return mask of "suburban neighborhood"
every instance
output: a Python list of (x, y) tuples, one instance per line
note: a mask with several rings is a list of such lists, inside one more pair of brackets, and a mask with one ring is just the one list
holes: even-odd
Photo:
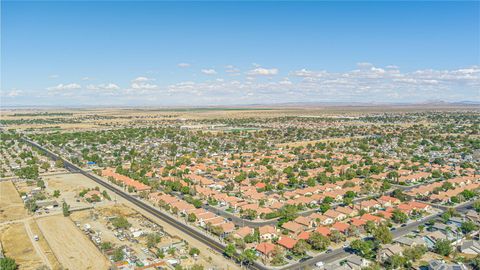
[[(233, 267), (249, 267), (255, 269), (396, 269), (400, 268), (431, 269), (475, 269), (479, 264), (480, 188), (478, 130), (478, 112), (447, 113), (419, 112), (337, 116), (301, 117), (305, 127), (298, 126), (298, 116), (274, 117), (266, 115), (257, 120), (240, 115), (230, 120), (205, 117), (201, 120), (185, 117), (180, 120), (150, 115), (148, 123), (139, 122), (137, 114), (127, 123), (89, 128), (79, 131), (13, 131), (6, 120), (2, 140), (3, 170), (2, 185), (13, 185), (29, 216), (33, 215), (40, 227), (57, 212), (70, 219), (72, 229), (81, 231), (105, 259), (104, 264), (117, 269), (153, 269), (157, 267), (196, 269), (222, 269), (211, 256), (202, 256), (202, 246), (196, 246), (185, 239), (184, 234), (192, 234), (199, 242), (216, 243), (212, 250), (222, 260), (229, 260)], [(159, 212), (175, 226), (184, 226), (189, 233), (165, 231), (162, 223), (133, 208), (139, 204)], [(434, 125), (407, 125), (419, 119), (439, 118)], [(57, 260), (46, 265), (69, 265), (56, 256)], [(431, 129), (448, 131), (448, 136), (431, 132)], [(84, 122), (73, 113), (65, 118)], [(2, 243), (7, 255), (9, 244)], [(79, 177), (85, 184), (76, 186)]]

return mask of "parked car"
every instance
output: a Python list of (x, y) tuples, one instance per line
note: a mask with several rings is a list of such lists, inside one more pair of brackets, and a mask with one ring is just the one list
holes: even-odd
[(299, 261), (299, 262), (303, 262), (312, 258), (311, 256), (306, 256), (308, 257), (301, 258)]

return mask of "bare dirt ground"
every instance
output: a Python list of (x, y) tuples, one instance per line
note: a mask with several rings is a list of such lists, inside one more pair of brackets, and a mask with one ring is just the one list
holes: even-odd
[(62, 269), (60, 264), (45, 238), (39, 228), (35, 220), (31, 220), (27, 222), (29, 222), (29, 226), (33, 234), (38, 236), (40, 238), (37, 242), (43, 253), (46, 257), (52, 269), (56, 270), (58, 269)]
[(15, 259), (17, 264), (19, 265), (19, 269), (35, 269), (45, 264), (44, 263), (36, 251), (29, 236), (28, 235), (23, 222), (19, 222), (6, 225), (0, 230), (0, 239), (6, 256), (10, 257)]
[(15, 187), (11, 181), (0, 181), (0, 223), (7, 221), (21, 219), (27, 217), (27, 212), (21, 199)]
[(64, 268), (73, 269), (90, 269), (95, 270), (108, 269), (110, 265), (108, 261), (93, 244), (73, 223), (69, 218), (58, 216), (49, 216), (51, 217), (42, 218), (37, 220), (38, 225), (48, 243), (56, 256)]
[[(87, 178), (82, 177), (78, 174), (68, 174), (62, 174), (49, 176), (45, 176), (44, 179), (46, 183), (46, 190), (48, 194), (53, 194), (54, 190), (60, 190), (60, 195), (57, 201), (66, 201), (71, 207), (71, 209), (75, 209), (87, 207), (92, 206), (92, 204), (86, 202), (81, 198), (78, 202), (77, 199), (79, 199), (78, 194), (84, 189), (92, 189), (98, 186), (92, 181)], [(101, 205), (110, 203), (110, 201), (102, 200), (104, 201), (94, 204), (97, 205)], [(114, 195), (108, 192), (112, 199), (114, 198)], [(100, 190), (101, 191), (105, 190), (102, 187)]]

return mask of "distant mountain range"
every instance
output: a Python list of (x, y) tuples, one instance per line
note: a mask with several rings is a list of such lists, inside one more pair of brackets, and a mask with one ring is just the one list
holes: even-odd
[(264, 108), (280, 108), (311, 107), (309, 108), (318, 107), (475, 107), (480, 107), (480, 101), (468, 101), (470, 100), (449, 102), (440, 100), (428, 100), (421, 102), (337, 102), (333, 101), (303, 102), (266, 103), (242, 104), (218, 105), (187, 105), (157, 106), (153, 105), (141, 106), (118, 106), (110, 105), (100, 106), (102, 105), (84, 106), (80, 105), (74, 106), (42, 106), (34, 105), (12, 106), (2, 106), (3, 109), (83, 109), (106, 108), (126, 108), (133, 109), (137, 108), (142, 109), (161, 109), (165, 110), (174, 109), (229, 109), (255, 108), (257, 109)]

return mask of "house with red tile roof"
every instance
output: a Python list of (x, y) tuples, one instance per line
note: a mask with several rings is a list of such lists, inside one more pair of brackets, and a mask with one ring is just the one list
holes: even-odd
[(362, 210), (371, 211), (372, 211), (381, 207), (380, 203), (375, 200), (371, 199), (371, 200), (362, 201), (355, 205), (357, 207)]
[(342, 233), (346, 233), (349, 227), (349, 224), (341, 222), (337, 222), (333, 224), (331, 228), (338, 231)]
[(236, 238), (242, 239), (247, 236), (254, 233), (254, 229), (247, 226), (243, 227), (242, 227), (235, 231), (232, 235)]
[(301, 233), (297, 235), (297, 239), (308, 240), (310, 238), (310, 234), (312, 233), (305, 231), (301, 232)]
[(256, 246), (256, 250), (263, 254), (268, 258), (270, 257), (275, 248), (275, 245), (271, 243), (267, 242), (262, 242)]
[(304, 230), (305, 228), (306, 227), (302, 225), (293, 221), (288, 221), (290, 222), (283, 223), (281, 227), (295, 234), (297, 234)]
[(408, 203), (414, 210), (421, 211), (429, 211), (433, 208), (430, 205), (416, 201), (412, 201)]
[(107, 168), (103, 170), (102, 169), (101, 173), (103, 177), (112, 177), (115, 181), (120, 182), (124, 185), (132, 188), (136, 191), (148, 191), (152, 188), (151, 187), (133, 179), (127, 176), (116, 173), (112, 168)]
[(398, 209), (402, 212), (408, 215), (415, 209), (409, 204), (407, 203), (402, 203), (397, 206), (397, 210)]
[(227, 222), (220, 224), (221, 229), (222, 228), (224, 234), (229, 234), (233, 232), (235, 228), (235, 224), (232, 222)]
[(309, 216), (312, 220), (314, 220), (318, 223), (322, 225), (327, 225), (332, 224), (334, 223), (334, 219), (330, 217), (323, 215), (319, 213), (314, 213)]
[(270, 240), (278, 236), (277, 231), (273, 226), (269, 225), (264, 225), (266, 226), (259, 227), (259, 235), (261, 240)]
[(367, 221), (371, 221), (378, 224), (379, 223), (382, 221), (382, 218), (372, 215), (368, 213), (363, 214), (360, 218), (360, 219)]
[(358, 215), (358, 210), (352, 208), (347, 206), (348, 207), (344, 207), (340, 206), (334, 209), (337, 211), (337, 212), (345, 214), (348, 217), (352, 217)]
[(359, 228), (363, 227), (366, 223), (368, 221), (358, 218), (353, 218), (351, 219), (350, 220), (350, 224), (354, 226)]
[(287, 236), (282, 236), (277, 242), (277, 244), (287, 249), (292, 249), (294, 247), (298, 240), (293, 239)]
[(326, 216), (331, 218), (336, 221), (339, 221), (347, 218), (348, 217), (344, 214), (336, 211), (332, 209), (328, 209), (324, 214)]
[(293, 221), (300, 224), (308, 228), (312, 228), (316, 226), (316, 222), (312, 219), (308, 217), (300, 216)]
[(315, 229), (315, 232), (317, 232), (321, 234), (326, 237), (330, 235), (331, 232), (329, 228), (328, 227), (320, 226)]
[(394, 214), (390, 211), (386, 211), (380, 210), (375, 213), (376, 215), (384, 218), (385, 219), (391, 219), (393, 215)]
[(400, 204), (402, 202), (398, 199), (390, 196), (386, 196), (384, 195), (377, 199), (377, 201), (384, 207), (390, 207), (394, 205)]
[(411, 175), (400, 176), (398, 180), (399, 182), (412, 183), (422, 180), (426, 179), (431, 176), (431, 173), (427, 172), (417, 172), (419, 173), (409, 174)]
[(262, 182), (257, 182), (259, 183), (255, 184), (255, 186), (257, 189), (261, 189), (266, 187), (266, 184)]

